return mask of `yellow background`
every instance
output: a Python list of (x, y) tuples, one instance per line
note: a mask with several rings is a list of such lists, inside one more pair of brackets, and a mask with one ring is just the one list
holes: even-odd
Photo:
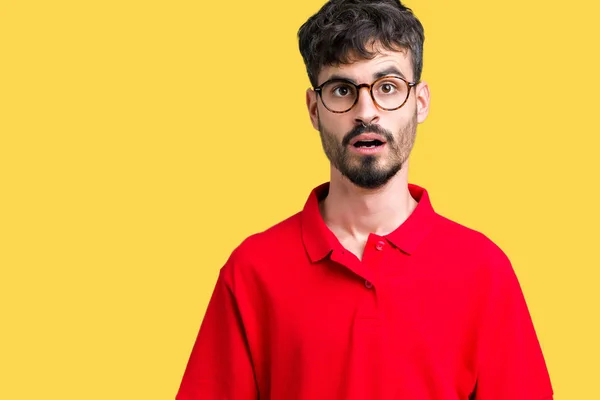
[[(34, 1), (0, 1), (0, 399), (173, 399), (218, 272), (233, 248), (248, 235), (264, 229), (301, 209), (311, 188), (328, 179), (328, 164), (305, 110), (304, 92), (308, 84), (295, 35), (300, 25), (321, 6), (322, 1)], [(557, 399), (600, 399), (599, 261), (600, 197), (598, 187), (599, 116), (598, 7), (594, 1), (412, 1), (407, 2), (423, 22), (426, 32), (424, 80), (430, 83), (432, 98), (430, 118), (419, 127), (409, 180), (426, 187), (438, 212), (487, 234), (509, 254), (522, 284), (549, 367)]]

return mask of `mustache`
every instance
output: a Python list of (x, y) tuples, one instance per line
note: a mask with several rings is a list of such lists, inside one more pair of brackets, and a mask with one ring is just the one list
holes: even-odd
[(364, 133), (373, 133), (378, 134), (385, 138), (386, 142), (393, 143), (394, 138), (391, 132), (387, 130), (376, 124), (369, 124), (363, 125), (361, 124), (356, 126), (349, 132), (345, 135), (342, 141), (343, 148), (349, 144), (351, 140), (360, 135)]

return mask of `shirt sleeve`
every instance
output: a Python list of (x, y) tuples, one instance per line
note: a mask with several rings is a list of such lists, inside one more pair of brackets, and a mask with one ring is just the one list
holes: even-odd
[(553, 392), (548, 371), (526, 302), (518, 280), (508, 258), (502, 253), (495, 257), (494, 267), (491, 273), (490, 290), (479, 346), (479, 368), (474, 400), (552, 400)]
[(242, 322), (234, 294), (226, 278), (225, 267), (220, 273), (193, 348), (177, 395), (175, 400), (257, 400), (258, 396), (253, 369)]

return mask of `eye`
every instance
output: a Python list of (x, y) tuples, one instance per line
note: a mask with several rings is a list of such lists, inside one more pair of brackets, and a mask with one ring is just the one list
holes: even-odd
[(384, 94), (393, 94), (395, 91), (396, 93), (397, 88), (393, 83), (389, 82), (383, 82), (379, 87), (379, 91), (383, 93)]
[(339, 97), (344, 97), (348, 96), (352, 94), (352, 89), (349, 85), (345, 84), (338, 84), (338, 85), (332, 88), (332, 94)]

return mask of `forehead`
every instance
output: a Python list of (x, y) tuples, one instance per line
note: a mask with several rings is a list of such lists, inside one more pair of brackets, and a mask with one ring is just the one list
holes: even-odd
[(339, 77), (344, 77), (353, 81), (365, 83), (370, 82), (381, 71), (392, 69), (396, 69), (404, 79), (412, 81), (413, 76), (412, 63), (409, 50), (402, 49), (398, 50), (389, 50), (377, 48), (375, 56), (370, 59), (366, 59), (355, 56), (351, 53), (348, 57), (350, 61), (349, 63), (324, 66), (320, 71), (318, 77), (318, 82), (322, 83), (334, 76)]

